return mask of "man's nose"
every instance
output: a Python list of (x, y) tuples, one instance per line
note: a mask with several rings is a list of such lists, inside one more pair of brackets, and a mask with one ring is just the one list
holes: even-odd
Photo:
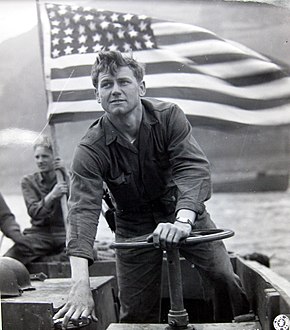
[(112, 93), (113, 94), (120, 94), (121, 93), (119, 84), (116, 82), (113, 84)]

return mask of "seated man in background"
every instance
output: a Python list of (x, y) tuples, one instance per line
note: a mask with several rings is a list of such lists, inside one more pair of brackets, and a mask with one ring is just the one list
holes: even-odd
[[(20, 261), (25, 265), (42, 257), (59, 254), (64, 251), (66, 234), (60, 198), (64, 195), (68, 194), (68, 183), (69, 179), (65, 169), (61, 164), (60, 159), (54, 159), (52, 145), (50, 140), (47, 136), (43, 136), (38, 139), (34, 145), (34, 158), (39, 170), (32, 174), (26, 176), (22, 179), (21, 184), (23, 195), (29, 216), (31, 217), (31, 227), (24, 230), (23, 234), (29, 240), (34, 252), (33, 254), (28, 254), (23, 250), (19, 250), (15, 244), (5, 255), (16, 259)], [(63, 177), (63, 182), (57, 182), (56, 170), (61, 170)]]
[[(0, 192), (0, 229), (4, 235), (14, 241), (15, 245), (15, 249), (19, 251), (24, 251), (26, 254), (30, 254), (34, 252), (33, 251), (32, 247), (28, 238), (21, 233), (20, 226), (16, 221), (15, 217), (6, 203), (2, 194)], [(2, 241), (2, 237), (1, 235), (1, 239)], [(1, 248), (1, 243), (0, 246)]]

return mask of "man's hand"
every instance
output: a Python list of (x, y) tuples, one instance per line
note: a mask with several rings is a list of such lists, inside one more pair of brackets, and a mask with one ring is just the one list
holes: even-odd
[(64, 176), (64, 178), (67, 174), (66, 168), (61, 158), (60, 157), (56, 157), (54, 160), (54, 169), (56, 170), (60, 170)]
[(69, 321), (76, 322), (80, 319), (87, 321), (90, 317), (92, 320), (97, 322), (98, 320), (95, 314), (94, 307), (94, 302), (90, 288), (89, 281), (85, 279), (86, 280), (81, 280), (74, 282), (71, 288), (66, 304), (54, 315), (53, 319), (55, 320), (63, 317), (62, 328), (66, 329)]
[(64, 194), (68, 194), (69, 188), (68, 190), (68, 186), (66, 182), (62, 181), (55, 184), (51, 191), (45, 196), (44, 201), (44, 206), (49, 210), (52, 206), (54, 203), (54, 201), (60, 199)]
[(68, 187), (66, 182), (58, 182), (60, 183), (56, 183), (51, 192), (52, 199), (58, 199), (62, 197), (62, 195), (67, 194), (68, 192)]
[(188, 237), (189, 236), (192, 229), (191, 225), (187, 223), (183, 223), (175, 222), (174, 224), (170, 223), (159, 223), (153, 233), (153, 242), (155, 247), (160, 247), (164, 249), (168, 249), (176, 247), (180, 240)]

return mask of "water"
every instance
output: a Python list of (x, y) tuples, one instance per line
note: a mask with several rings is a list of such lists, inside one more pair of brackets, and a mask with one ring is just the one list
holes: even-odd
[(208, 209), (217, 225), (222, 228), (228, 228), (235, 231), (235, 236), (224, 241), (229, 250), (242, 254), (257, 252), (265, 254), (271, 257), (271, 268), (279, 274), (286, 278), (290, 281), (290, 265), (289, 261), (290, 253), (290, 228), (289, 224), (290, 216), (290, 189), (285, 192), (249, 193), (223, 193), (215, 194), (212, 199), (208, 202)]
[(270, 4), (275, 6), (280, 7), (290, 8), (289, 0), (223, 0), (226, 2), (234, 2), (232, 1), (249, 3), (251, 2), (256, 3), (254, 2), (259, 3)]
[[(216, 224), (221, 228), (225, 228), (234, 230), (235, 236), (224, 241), (229, 251), (233, 251), (242, 255), (248, 253), (257, 252), (265, 254), (271, 258), (271, 268), (279, 274), (290, 281), (290, 265), (289, 261), (290, 251), (290, 228), (289, 224), (290, 214), (290, 189), (285, 192), (249, 193), (216, 193), (207, 203), (207, 208)], [(13, 194), (14, 195), (4, 195), (6, 201), (13, 212), (22, 229), (29, 226), (29, 218), (26, 213), (25, 205), (22, 196)], [(112, 242), (113, 236), (104, 219), (101, 217), (98, 234), (96, 239), (101, 242)], [(11, 240), (4, 238), (0, 253), (1, 256), (12, 244)]]

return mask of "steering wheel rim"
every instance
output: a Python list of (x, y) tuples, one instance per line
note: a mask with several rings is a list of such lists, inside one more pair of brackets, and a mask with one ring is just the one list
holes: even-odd
[[(181, 240), (177, 247), (185, 246), (189, 245), (189, 246), (201, 243), (209, 242), (217, 240), (225, 239), (234, 236), (234, 231), (227, 229), (196, 229), (191, 232), (190, 236), (183, 240)], [(154, 247), (154, 243), (150, 241), (150, 242), (142, 240), (144, 241), (138, 241), (114, 242), (109, 246), (114, 249), (120, 249), (141, 248), (147, 248)]]

